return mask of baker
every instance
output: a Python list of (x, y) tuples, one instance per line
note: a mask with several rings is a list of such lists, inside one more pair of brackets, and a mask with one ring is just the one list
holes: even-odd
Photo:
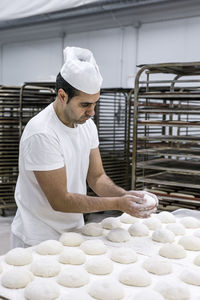
[[(15, 191), (15, 199), (17, 206), (17, 211), (11, 227), (11, 240), (12, 248), (32, 246), (48, 239), (58, 239), (61, 233), (79, 228), (84, 225), (83, 213), (111, 210), (118, 210), (137, 217), (147, 217), (156, 210), (157, 200), (155, 195), (141, 191), (127, 191), (113, 183), (104, 170), (98, 146), (99, 144), (97, 129), (92, 119), (95, 113), (95, 106), (99, 100), (102, 77), (93, 55), (90, 50), (67, 46), (64, 50), (64, 63), (56, 80), (56, 99), (28, 122), (24, 130), (20, 141), (19, 158), (19, 174)], [(86, 180), (90, 188), (99, 196), (87, 196)], [(145, 198), (147, 194), (156, 200), (148, 204)]]

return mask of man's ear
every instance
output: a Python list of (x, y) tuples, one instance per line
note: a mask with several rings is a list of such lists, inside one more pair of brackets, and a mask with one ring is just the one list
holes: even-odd
[(60, 101), (62, 104), (66, 104), (68, 101), (68, 96), (65, 91), (61, 88), (58, 90), (58, 97)]

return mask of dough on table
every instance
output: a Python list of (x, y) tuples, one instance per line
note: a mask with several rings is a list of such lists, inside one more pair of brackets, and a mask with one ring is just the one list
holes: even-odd
[(184, 235), (186, 231), (185, 232), (185, 228), (182, 224), (178, 223), (171, 223), (173, 224), (169, 224), (166, 226), (166, 230), (167, 229), (171, 231), (176, 235)]
[(140, 223), (135, 223), (137, 224), (133, 224), (128, 228), (128, 232), (133, 236), (141, 237), (142, 236), (147, 236), (149, 235), (149, 231), (148, 227), (144, 224)]
[(82, 289), (81, 291), (72, 291), (67, 294), (63, 294), (59, 299), (60, 300), (94, 300), (94, 298), (92, 298), (87, 294), (83, 294), (83, 293)]
[(162, 246), (159, 250), (159, 255), (170, 259), (181, 259), (186, 257), (186, 252), (183, 246), (176, 244), (172, 243), (170, 244), (166, 244)]
[(137, 222), (140, 222), (140, 219), (136, 217), (134, 217), (126, 213), (123, 213), (120, 217), (120, 221), (123, 223), (129, 224), (133, 224)]
[(79, 269), (75, 268), (67, 268), (63, 270), (62, 270), (57, 277), (57, 282), (61, 285), (66, 287), (75, 288), (81, 287), (85, 285), (89, 282), (89, 275), (84, 269), (80, 268)]
[(163, 211), (159, 213), (158, 212), (157, 216), (162, 223), (175, 223), (176, 221), (176, 220), (175, 216), (171, 213), (166, 211)]
[(103, 235), (103, 230), (100, 224), (98, 223), (89, 223), (87, 224), (81, 228), (82, 235), (83, 234), (89, 236), (94, 236), (94, 237)]
[(150, 230), (154, 230), (159, 229), (162, 227), (162, 223), (161, 222), (158, 218), (154, 217), (150, 217), (148, 218), (144, 220), (143, 219), (143, 224), (145, 224)]
[(33, 274), (29, 271), (21, 268), (17, 269), (16, 267), (16, 269), (12, 269), (3, 273), (1, 280), (1, 283), (4, 287), (12, 289), (18, 289), (26, 287), (28, 283), (32, 281), (34, 278)]
[(85, 267), (88, 272), (92, 274), (98, 275), (102, 275), (109, 274), (113, 271), (113, 263), (109, 258), (101, 257), (94, 257), (92, 258), (91, 258), (86, 262)]
[(180, 279), (186, 283), (188, 284), (200, 286), (200, 271), (196, 269), (197, 270), (191, 269), (186, 269), (182, 271), (180, 275)]
[(187, 216), (189, 217), (184, 217), (180, 219), (180, 223), (184, 225), (186, 228), (194, 228), (192, 229), (200, 227), (200, 221), (197, 219), (193, 217)]
[(90, 295), (96, 299), (101, 300), (119, 300), (123, 298), (124, 296), (124, 291), (122, 287), (116, 280), (108, 278), (109, 279), (103, 279), (94, 281), (89, 287), (88, 291), (89, 295)]
[(141, 268), (133, 266), (126, 268), (119, 274), (119, 281), (124, 284), (126, 285), (133, 286), (143, 287), (147, 286), (151, 284), (151, 277), (147, 271)]
[(83, 241), (84, 240), (81, 234), (74, 232), (64, 232), (60, 237), (59, 241), (65, 246), (70, 246), (72, 247), (79, 246)]
[(59, 262), (63, 263), (64, 264), (79, 265), (84, 264), (86, 260), (86, 256), (84, 252), (80, 249), (72, 248), (65, 248), (61, 253), (59, 257)]
[(190, 298), (190, 291), (188, 287), (183, 283), (178, 281), (175, 282), (174, 280), (165, 280), (161, 281), (158, 281), (155, 286), (155, 290), (161, 294), (166, 300), (189, 300)]
[(166, 243), (171, 243), (175, 240), (175, 236), (173, 232), (167, 229), (161, 229), (163, 228), (156, 230), (155, 230), (152, 235), (152, 240), (157, 241), (155, 242)]
[(188, 236), (190, 235), (181, 237), (178, 243), (184, 247), (184, 249), (194, 251), (199, 251), (200, 249), (200, 238), (193, 236)]
[(168, 274), (172, 272), (172, 266), (169, 262), (158, 257), (151, 257), (144, 261), (142, 266), (150, 273), (156, 274), (157, 275), (161, 275)]
[(40, 244), (36, 246), (36, 252), (42, 255), (55, 255), (60, 253), (64, 248), (62, 244), (58, 241), (54, 240), (47, 240), (40, 243)]
[(32, 254), (30, 249), (18, 248), (20, 247), (16, 248), (15, 248), (7, 252), (6, 256), (5, 254), (5, 259), (6, 263), (12, 265), (17, 266), (21, 266), (26, 265), (31, 263), (33, 259)]
[(200, 266), (200, 254), (196, 256), (194, 260), (194, 264), (198, 266)]
[(194, 231), (194, 236), (195, 236), (199, 238), (200, 238), (200, 229), (198, 229)]
[(96, 239), (92, 240), (88, 240), (83, 242), (80, 246), (80, 247), (86, 254), (91, 255), (98, 255), (103, 254), (107, 251), (107, 247), (105, 245), (102, 240)]
[(60, 271), (61, 269), (61, 265), (56, 261), (54, 261), (48, 257), (43, 257), (42, 259), (38, 259), (33, 262), (30, 267), (31, 272), (35, 275), (37, 276), (44, 277), (53, 277), (57, 275)]
[(162, 295), (158, 293), (155, 291), (148, 289), (144, 290), (146, 291), (142, 291), (136, 294), (136, 295), (129, 299), (130, 300), (165, 300)]
[(57, 283), (50, 281), (46, 279), (37, 279), (28, 284), (24, 291), (25, 298), (29, 300), (53, 300), (58, 298), (60, 294), (60, 289)]
[(129, 240), (130, 240), (131, 237), (129, 233), (126, 229), (120, 228), (116, 228), (112, 230), (106, 235), (106, 237), (107, 239), (112, 242), (125, 242)]
[(109, 230), (121, 227), (121, 223), (119, 219), (120, 218), (111, 217), (107, 217), (109, 218), (105, 218), (101, 223), (101, 224), (104, 229), (109, 229)]
[(114, 249), (111, 252), (111, 259), (116, 262), (123, 264), (127, 264), (136, 262), (137, 260), (137, 254), (133, 249), (125, 247), (122, 247)]

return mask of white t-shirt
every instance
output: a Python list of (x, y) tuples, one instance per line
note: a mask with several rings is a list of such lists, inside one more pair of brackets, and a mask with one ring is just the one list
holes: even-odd
[(27, 245), (34, 245), (44, 240), (51, 239), (58, 239), (61, 233), (81, 227), (84, 222), (82, 213), (64, 213), (53, 210), (36, 179), (33, 171), (43, 171), (61, 168), (65, 166), (67, 178), (67, 190), (72, 193), (87, 194), (86, 180), (89, 164), (89, 160), (90, 150), (98, 147), (99, 141), (96, 127), (94, 123), (91, 119), (87, 120), (84, 124), (78, 125), (74, 128), (69, 128), (58, 119), (52, 103), (42, 111), (30, 120), (27, 124), (22, 135), (20, 143), (19, 160), (19, 174), (16, 186), (15, 195), (15, 199), (18, 207), (17, 212), (12, 224), (11, 229), (13, 233), (24, 241)]

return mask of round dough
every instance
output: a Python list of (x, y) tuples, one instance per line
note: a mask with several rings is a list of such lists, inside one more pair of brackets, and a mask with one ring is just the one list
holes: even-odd
[(200, 239), (198, 237), (192, 236), (184, 236), (180, 238), (179, 243), (181, 245), (185, 248), (183, 249), (194, 251), (199, 251), (200, 249)]
[(124, 247), (120, 247), (120, 248), (113, 249), (111, 253), (111, 259), (116, 262), (123, 264), (127, 264), (136, 262), (137, 260), (137, 255), (135, 251), (133, 249)]
[(33, 274), (37, 276), (44, 277), (53, 277), (57, 275), (60, 272), (61, 268), (60, 264), (56, 261), (54, 261), (51, 259), (47, 257), (44, 257), (44, 258), (36, 260), (32, 263), (30, 269)]
[(186, 283), (188, 284), (195, 285), (199, 286), (200, 284), (200, 272), (196, 270), (185, 269), (185, 271), (184, 269), (180, 275), (180, 279)]
[(167, 258), (172, 259), (180, 259), (186, 257), (186, 252), (183, 247), (183, 246), (176, 244), (166, 244), (161, 247), (159, 251), (159, 255), (160, 255)]
[(152, 240), (163, 243), (171, 243), (175, 240), (175, 236), (174, 233), (167, 229), (161, 229), (163, 228), (159, 229), (153, 232), (152, 236)]
[(200, 255), (197, 255), (194, 260), (194, 264), (197, 264), (195, 265), (200, 266)]
[(151, 217), (146, 219), (143, 221), (143, 225), (144, 223), (150, 230), (154, 230), (159, 229), (161, 228), (162, 224), (160, 220), (154, 217)]
[(131, 300), (165, 300), (160, 294), (152, 290), (148, 289), (147, 289), (144, 291), (140, 292), (134, 296), (132, 296), (134, 297), (129, 299)]
[(175, 223), (176, 221), (176, 220), (175, 216), (171, 213), (166, 211), (163, 211), (158, 214), (157, 215), (157, 216), (162, 223)]
[(89, 223), (87, 224), (81, 228), (82, 235), (83, 234), (89, 236), (101, 236), (103, 234), (103, 230), (100, 224), (98, 223)]
[(181, 223), (187, 228), (191, 228), (195, 229), (193, 228), (198, 228), (200, 225), (199, 219), (198, 221), (196, 218), (192, 217), (187, 216), (189, 217), (184, 217), (180, 220), (180, 224)]
[(40, 243), (40, 244), (36, 246), (36, 252), (42, 255), (54, 255), (58, 254), (63, 250), (63, 246), (59, 241), (53, 240), (47, 240)]
[(57, 282), (61, 285), (66, 287), (75, 288), (81, 287), (85, 285), (89, 282), (89, 276), (87, 272), (83, 269), (78, 268), (80, 269), (77, 270), (76, 268), (69, 268), (62, 270), (59, 274), (57, 278)]
[(149, 272), (157, 275), (161, 275), (168, 274), (172, 272), (172, 265), (168, 262), (164, 260), (159, 258), (160, 257), (153, 257), (149, 258), (143, 262), (143, 267)]
[(79, 265), (84, 264), (86, 260), (86, 256), (84, 252), (80, 249), (72, 248), (67, 248), (63, 250), (59, 257), (59, 262), (63, 263), (64, 264)]
[(97, 258), (95, 257), (88, 260), (85, 265), (86, 269), (89, 273), (97, 275), (101, 275), (110, 274), (113, 270), (113, 264), (111, 260), (107, 258), (101, 257), (100, 259), (99, 257)]
[(171, 223), (173, 224), (169, 224), (166, 226), (166, 230), (167, 229), (171, 231), (176, 235), (184, 235), (185, 233), (185, 227), (181, 224), (175, 223)]
[(93, 282), (89, 287), (88, 293), (93, 297), (96, 299), (101, 300), (119, 300), (123, 298), (124, 296), (124, 291), (120, 284), (115, 280), (110, 278), (108, 279), (98, 280)]
[(112, 242), (125, 242), (129, 240), (130, 240), (131, 237), (127, 230), (126, 230), (122, 228), (118, 228), (111, 230), (106, 236), (107, 239)]
[(146, 201), (147, 202), (143, 204), (146, 204), (148, 206), (156, 206), (158, 202), (158, 200), (156, 201), (157, 200), (148, 194), (145, 194), (144, 198)]
[(147, 286), (151, 284), (151, 278), (147, 271), (143, 269), (138, 267), (132, 266), (133, 267), (126, 268), (119, 274), (119, 278), (120, 282), (126, 285), (132, 286), (136, 286), (141, 287)]
[(53, 300), (58, 298), (60, 294), (60, 290), (58, 285), (55, 282), (47, 280), (48, 279), (37, 279), (32, 282), (28, 284), (24, 291), (24, 296), (25, 294), (26, 299), (33, 300)]
[(14, 269), (4, 272), (1, 279), (1, 283), (4, 287), (12, 289), (17, 289), (26, 287), (28, 283), (32, 281), (34, 278), (33, 274), (27, 270), (19, 268), (20, 269)]
[(93, 255), (98, 255), (103, 254), (107, 251), (107, 247), (105, 245), (102, 240), (96, 239), (94, 240), (88, 240), (83, 242), (80, 246), (80, 247), (86, 254)]
[(101, 223), (102, 227), (106, 229), (110, 229), (109, 230), (121, 227), (121, 223), (119, 219), (114, 217), (107, 217), (109, 218), (105, 218)]
[(158, 281), (155, 287), (155, 290), (159, 292), (166, 300), (189, 300), (190, 298), (190, 292), (187, 286), (180, 282), (174, 282), (174, 280), (168, 281), (164, 280), (166, 281)]
[(64, 246), (69, 246), (71, 247), (78, 246), (83, 242), (83, 238), (81, 234), (73, 232), (64, 232), (61, 236), (59, 240)]
[(12, 265), (17, 266), (21, 266), (26, 265), (31, 263), (33, 258), (30, 249), (19, 248), (15, 248), (11, 250), (5, 255), (5, 259), (6, 263)]
[(199, 239), (200, 237), (200, 229), (194, 231), (194, 236), (198, 237)]
[(133, 224), (129, 227), (128, 232), (133, 236), (147, 236), (149, 235), (149, 231), (148, 227), (144, 224), (140, 223), (135, 223), (137, 224)]
[(140, 222), (140, 219), (132, 216), (126, 213), (123, 213), (120, 217), (120, 221), (123, 223), (129, 224), (133, 224), (137, 222)]

